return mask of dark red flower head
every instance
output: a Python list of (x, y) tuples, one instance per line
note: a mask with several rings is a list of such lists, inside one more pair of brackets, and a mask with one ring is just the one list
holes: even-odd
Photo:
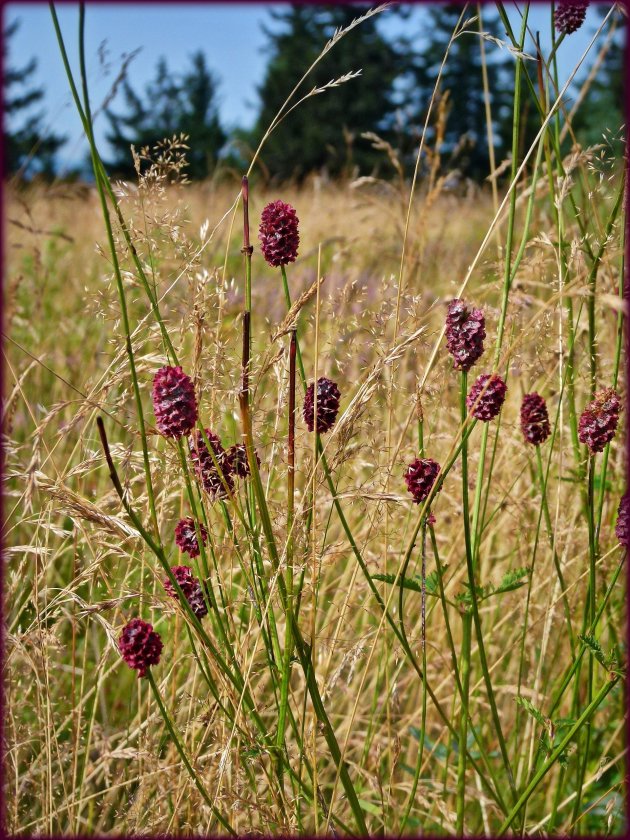
[[(189, 517), (179, 521), (175, 529), (175, 541), (181, 551), (187, 553), (192, 559), (200, 554), (200, 548), (198, 542), (195, 521)], [(205, 545), (207, 540), (208, 535), (206, 529), (202, 523), (198, 523), (199, 530), (203, 544)]]
[(613, 388), (600, 391), (596, 394), (594, 400), (586, 406), (579, 419), (578, 434), (580, 442), (587, 445), (591, 453), (601, 452), (614, 437), (618, 422), (621, 405), (620, 398)]
[(566, 35), (573, 33), (583, 24), (586, 14), (588, 4), (588, 0), (573, 0), (573, 2), (566, 2), (566, 0), (560, 0), (556, 6), (554, 14), (555, 27), (557, 31)]
[(427, 498), (434, 484), (440, 469), (439, 463), (432, 459), (416, 459), (407, 467), (404, 477), (406, 483), (409, 491), (412, 494), (414, 503), (419, 504)]
[[(317, 382), (317, 432), (321, 434), (330, 430), (335, 421), (339, 409), (340, 399), (340, 392), (336, 384), (328, 378), (320, 377)], [(310, 432), (314, 429), (315, 392), (313, 382), (308, 386), (305, 396), (303, 411), (303, 418)]]
[(295, 261), (298, 252), (299, 240), (298, 226), (299, 222), (295, 209), (290, 205), (278, 200), (267, 205), (262, 212), (259, 233), (259, 238), (263, 255), (268, 264), (275, 267), (282, 266)]
[[(251, 475), (247, 454), (246, 446), (241, 443), (232, 446), (227, 452), (227, 456), (232, 474), (242, 478)], [(259, 468), (261, 462), (257, 452), (255, 452), (256, 461)]]
[(164, 366), (158, 370), (154, 377), (152, 394), (156, 425), (160, 433), (168, 437), (180, 438), (191, 431), (195, 424), (198, 416), (197, 402), (192, 381), (183, 371), (181, 367)]
[(454, 360), (454, 367), (459, 370), (468, 371), (483, 354), (483, 341), (485, 337), (485, 321), (483, 313), (480, 309), (470, 309), (462, 300), (454, 299), (449, 303), (446, 320), (446, 333), (447, 347)]
[(130, 621), (123, 629), (118, 642), (119, 649), (124, 660), (130, 667), (138, 671), (138, 677), (144, 677), (149, 666), (158, 665), (163, 646), (161, 639), (158, 633), (154, 631), (151, 624), (137, 618)]
[(220, 474), (208, 449), (200, 430), (196, 430), (191, 443), (191, 455), (197, 476), (212, 499), (225, 498), (229, 495), (226, 488), (233, 490), (233, 481), (230, 464), (225, 451), (217, 435), (205, 428), (205, 435), (212, 449), (222, 474)]
[(499, 414), (505, 398), (507, 387), (502, 378), (496, 374), (484, 374), (479, 376), (473, 385), (467, 397), (466, 403), (469, 410), (476, 419), (487, 422), (491, 420)]
[[(184, 565), (171, 567), (171, 570), (190, 606), (192, 611), (200, 621), (208, 612), (200, 582), (194, 575), (192, 569)], [(168, 578), (164, 580), (164, 587), (169, 596), (177, 600), (179, 596), (171, 581)]]
[(536, 445), (540, 445), (547, 439), (550, 434), (550, 426), (547, 408), (545, 401), (538, 393), (534, 392), (524, 396), (521, 406), (520, 414), (522, 431), (526, 442)]
[(627, 491), (622, 497), (620, 501), (615, 529), (615, 533), (620, 544), (627, 548), (630, 548), (630, 491)]

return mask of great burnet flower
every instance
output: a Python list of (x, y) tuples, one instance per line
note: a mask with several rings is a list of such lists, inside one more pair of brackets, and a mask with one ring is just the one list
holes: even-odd
[(415, 503), (419, 504), (427, 498), (434, 484), (440, 469), (439, 463), (432, 459), (418, 459), (409, 464), (405, 472), (404, 477), (408, 489), (412, 496)]
[[(232, 446), (227, 452), (227, 457), (232, 474), (244, 479), (251, 474), (245, 445), (241, 443)], [(256, 451), (255, 453), (256, 461), (258, 466), (260, 466), (260, 459)]]
[(447, 347), (454, 360), (454, 367), (459, 370), (468, 371), (483, 354), (483, 341), (486, 335), (485, 330), (485, 321), (483, 313), (480, 309), (470, 308), (463, 300), (455, 299), (449, 303), (446, 320), (446, 333)]
[[(192, 559), (200, 554), (200, 548), (198, 542), (195, 521), (190, 517), (179, 521), (175, 529), (175, 541), (181, 551), (187, 553)], [(208, 535), (205, 527), (202, 523), (198, 523), (198, 526), (203, 544), (205, 545), (207, 540)]]
[[(171, 567), (172, 573), (180, 587), (193, 612), (200, 621), (207, 614), (208, 610), (200, 582), (194, 575), (192, 569), (184, 565)], [(175, 599), (179, 597), (177, 592), (169, 578), (164, 580), (164, 587), (169, 596)]]
[(130, 621), (123, 629), (118, 641), (119, 650), (125, 662), (132, 668), (138, 671), (138, 677), (144, 677), (149, 666), (158, 665), (163, 646), (161, 639), (150, 623), (137, 618)]
[(520, 412), (521, 428), (526, 442), (535, 445), (540, 445), (547, 439), (550, 434), (550, 425), (547, 408), (545, 401), (537, 392), (524, 395)]
[(580, 442), (587, 445), (591, 453), (601, 452), (613, 438), (615, 434), (621, 408), (620, 398), (613, 388), (609, 388), (596, 393), (593, 401), (588, 404), (580, 416), (578, 428), (578, 435)]
[[(321, 434), (330, 430), (335, 421), (339, 409), (340, 399), (340, 392), (336, 384), (331, 380), (325, 377), (320, 377), (317, 381), (317, 432)], [(310, 432), (314, 430), (315, 393), (314, 384), (312, 383), (308, 386), (305, 396), (303, 411), (303, 418)]]
[(564, 2), (560, 0), (555, 9), (554, 14), (554, 21), (556, 30), (566, 35), (573, 33), (583, 24), (586, 14), (588, 4), (588, 0), (573, 0), (573, 2)]
[(295, 261), (298, 251), (299, 242), (298, 219), (295, 209), (290, 205), (278, 200), (267, 205), (262, 212), (259, 233), (259, 238), (263, 255), (269, 265), (279, 267)]
[(622, 496), (619, 504), (616, 524), (615, 529), (615, 533), (620, 544), (627, 548), (630, 548), (630, 490)]
[(491, 420), (499, 414), (505, 398), (507, 387), (503, 379), (497, 374), (484, 374), (479, 376), (471, 388), (466, 400), (467, 407), (476, 419), (487, 422)]
[(218, 436), (206, 428), (205, 435), (213, 451), (217, 463), (222, 473), (220, 473), (207, 447), (203, 436), (200, 430), (196, 430), (191, 441), (191, 457), (198, 477), (202, 483), (205, 490), (213, 499), (228, 497), (228, 487), (230, 492), (234, 489), (231, 467), (226, 453)]
[(160, 433), (168, 437), (179, 438), (189, 433), (195, 425), (198, 415), (197, 403), (192, 381), (189, 376), (184, 373), (181, 367), (164, 366), (156, 372), (153, 382), (152, 396), (157, 428)]

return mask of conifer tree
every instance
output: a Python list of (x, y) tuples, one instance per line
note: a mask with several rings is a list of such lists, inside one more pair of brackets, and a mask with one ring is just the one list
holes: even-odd
[[(365, 175), (382, 161), (382, 153), (376, 153), (360, 134), (371, 130), (387, 137), (391, 132), (396, 110), (394, 81), (403, 69), (402, 57), (394, 46), (380, 33), (377, 16), (365, 21), (339, 40), (310, 74), (298, 93), (298, 97), (352, 71), (361, 71), (360, 76), (307, 99), (281, 122), (266, 142), (262, 152), (262, 163), (273, 178), (301, 180), (312, 171), (324, 171), (333, 177), (352, 173), (355, 167)], [(250, 143), (255, 147), (295, 85), (322, 50), (337, 28), (344, 27), (366, 12), (369, 7), (356, 5), (331, 7), (291, 5), (285, 9), (270, 12), (275, 26), (265, 28), (269, 61), (264, 79), (258, 89), (260, 109)]]
[(22, 67), (11, 67), (7, 61), (8, 47), (12, 38), (19, 27), (19, 20), (15, 20), (5, 28), (3, 42), (4, 76), (4, 110), (5, 114), (4, 131), (4, 164), (5, 174), (12, 175), (18, 173), (26, 179), (38, 174), (48, 177), (54, 176), (56, 165), (56, 154), (65, 141), (64, 137), (56, 134), (46, 127), (44, 110), (40, 106), (44, 97), (44, 89), (32, 85), (32, 78), (37, 69), (37, 59), (33, 58)]
[(134, 169), (130, 148), (133, 144), (138, 151), (144, 146), (153, 146), (161, 140), (183, 133), (187, 135), (189, 150), (186, 155), (189, 165), (186, 171), (189, 179), (202, 179), (212, 174), (226, 138), (218, 116), (217, 103), (218, 80), (208, 67), (203, 52), (198, 51), (191, 57), (190, 68), (178, 77), (170, 72), (165, 57), (158, 60), (154, 79), (145, 86), (144, 94), (137, 93), (127, 79), (122, 86), (126, 109), (123, 113), (116, 113), (111, 109), (105, 110), (111, 128), (106, 137), (114, 152), (107, 166), (116, 177), (134, 178)]

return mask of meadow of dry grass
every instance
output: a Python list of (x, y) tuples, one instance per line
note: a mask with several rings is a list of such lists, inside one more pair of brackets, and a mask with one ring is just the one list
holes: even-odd
[[(488, 186), (450, 194), (437, 177), (417, 190), (370, 180), (334, 185), (314, 179), (299, 189), (251, 186), (252, 264), (251, 419), (266, 504), (245, 481), (225, 504), (194, 495), (210, 528), (211, 583), (221, 605), (203, 620), (220, 660), (180, 606), (164, 593), (162, 569), (112, 487), (95, 420), (103, 417), (115, 466), (134, 510), (149, 529), (151, 517), (137, 412), (113, 267), (96, 188), (61, 184), (9, 190), (6, 196), (5, 343), (5, 795), (7, 828), (17, 834), (159, 834), (247, 833), (495, 834), (507, 831), (621, 834), (624, 828), (623, 636), (625, 617), (624, 557), (613, 528), (624, 487), (624, 415), (613, 443), (593, 463), (571, 438), (577, 417), (591, 397), (593, 347), (596, 386), (625, 392), (619, 342), (624, 213), (619, 210), (620, 163), (603, 147), (569, 154), (547, 177), (544, 158), (519, 173), (511, 227), (506, 203), (488, 237), (497, 206)], [(166, 167), (155, 166), (138, 186), (116, 185), (117, 199), (180, 362), (195, 382), (202, 422), (229, 445), (241, 439), (241, 339), (245, 271), (240, 207), (229, 213), (240, 191), (240, 176), (219, 184), (167, 184)], [(325, 278), (300, 312), (299, 335), (307, 379), (327, 375), (341, 388), (340, 418), (322, 441), (332, 484), (301, 418), (303, 395), (298, 381), (295, 518), (291, 541), (287, 532), (288, 335), (276, 335), (287, 311), (279, 272), (264, 263), (255, 237), (262, 208), (277, 197), (295, 206), (300, 220), (300, 256), (287, 270), (293, 299)], [(191, 509), (177, 448), (155, 430), (151, 398), (153, 375), (167, 361), (161, 335), (120, 228), (114, 227), (144, 415), (160, 542), (171, 565), (183, 562), (174, 543), (174, 526)], [(469, 432), (466, 457), (477, 591), (483, 650), (474, 631), (468, 657), (462, 635), (470, 619), (462, 481), (460, 381), (442, 335), (447, 302), (459, 296), (485, 311), (487, 346), (470, 379), (497, 368), (508, 384), (500, 417)], [(121, 659), (116, 641), (125, 622), (137, 615), (152, 623), (165, 645), (152, 677), (207, 798), (196, 788), (151, 690)], [(291, 647), (286, 740), (275, 747), (289, 615), (279, 589), (293, 542), (292, 580), (301, 582), (298, 622), (311, 672)], [(407, 492), (402, 474), (420, 451), (450, 468), (430, 507), (436, 522), (430, 528)], [(534, 390), (546, 398), (554, 434), (540, 449), (545, 476), (543, 500), (535, 448), (524, 443), (518, 419), (522, 396)], [(512, 281), (504, 298), (507, 229), (514, 231)], [(261, 511), (266, 505), (280, 562), (276, 562)], [(406, 558), (408, 589), (390, 583)], [(463, 665), (471, 667), (468, 691), (460, 689)], [(226, 678), (225, 660), (243, 684)], [(494, 705), (509, 764), (502, 756)], [(331, 731), (344, 760), (331, 752)], [(598, 612), (592, 623), (591, 580)], [(359, 555), (381, 600), (370, 589)]]

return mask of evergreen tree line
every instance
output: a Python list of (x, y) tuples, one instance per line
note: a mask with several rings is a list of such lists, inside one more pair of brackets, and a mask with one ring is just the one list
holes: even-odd
[[(390, 144), (406, 167), (411, 167), (445, 49), (462, 10), (460, 5), (444, 4), (426, 8), (422, 31), (388, 39), (377, 16), (368, 18), (338, 41), (313, 70), (300, 89), (302, 96), (314, 91), (279, 123), (265, 143), (259, 162), (262, 173), (275, 180), (301, 180), (315, 171), (332, 177), (373, 174), (387, 176), (387, 157), (362, 135), (371, 131)], [(229, 135), (219, 116), (218, 99), (220, 81), (201, 50), (191, 56), (187, 70), (172, 73), (165, 58), (158, 60), (154, 78), (139, 91), (125, 78), (121, 97), (104, 112), (109, 126), (106, 136), (112, 152), (107, 163), (111, 175), (124, 178), (135, 177), (130, 147), (152, 146), (164, 138), (183, 133), (189, 137), (188, 176), (192, 179), (208, 178), (222, 165), (243, 169), (300, 76), (313, 63), (330, 37), (371, 8), (365, 5), (315, 6), (292, 5), (270, 12), (274, 26), (264, 28), (268, 61), (264, 77), (256, 89), (259, 113), (251, 130), (235, 129)], [(441, 128), (441, 157), (446, 167), (470, 178), (480, 180), (489, 173), (488, 138), (480, 42), (476, 20), (453, 42), (437, 96), (446, 119)], [(18, 130), (5, 131), (5, 173), (52, 175), (56, 155), (66, 139), (46, 129), (43, 110), (32, 110), (43, 100), (43, 91), (30, 83), (37, 65), (35, 59), (19, 68), (4, 69), (5, 114), (10, 117), (25, 115)], [(609, 53), (576, 123), (579, 140), (597, 142), (604, 127), (617, 128), (622, 122), (623, 44), (618, 38)], [(509, 52), (484, 38), (495, 159), (498, 164), (509, 155), (512, 133), (513, 59)], [(488, 6), (483, 8), (483, 30), (491, 36), (507, 40), (499, 18)], [(536, 111), (524, 96), (522, 122), (526, 127), (524, 141), (538, 129)], [(14, 32), (17, 23), (5, 31), (4, 50)], [(429, 124), (429, 145), (435, 138), (436, 120)], [(410, 17), (403, 7), (387, 13)], [(360, 69), (360, 75), (344, 76)]]

